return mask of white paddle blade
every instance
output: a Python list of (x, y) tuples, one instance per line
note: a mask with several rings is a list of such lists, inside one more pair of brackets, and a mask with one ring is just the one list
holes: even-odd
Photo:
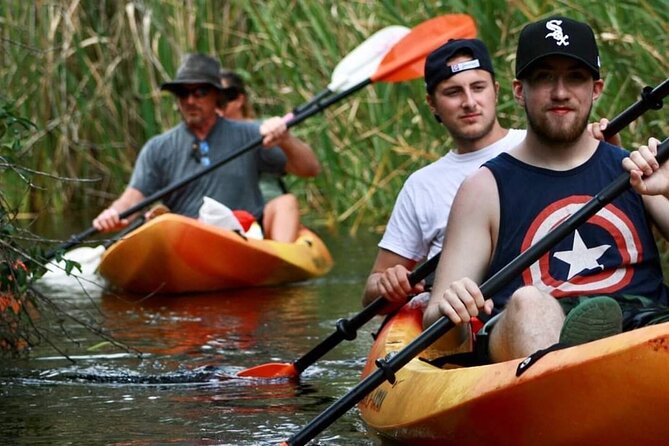
[(397, 25), (386, 27), (376, 32), (346, 56), (334, 69), (328, 89), (332, 92), (337, 92), (345, 90), (361, 83), (370, 78), (376, 71), (382, 59), (395, 44), (410, 32), (410, 28)]
[(63, 259), (58, 262), (52, 261), (47, 266), (47, 271), (41, 278), (47, 280), (58, 277), (64, 277), (68, 275), (66, 271), (66, 260), (73, 261), (79, 263), (81, 267), (81, 272), (75, 268), (70, 273), (74, 275), (80, 275), (85, 277), (94, 275), (97, 268), (101, 260), (101, 256), (105, 252), (105, 248), (102, 244), (94, 248), (88, 247), (79, 247), (69, 251), (63, 255)]

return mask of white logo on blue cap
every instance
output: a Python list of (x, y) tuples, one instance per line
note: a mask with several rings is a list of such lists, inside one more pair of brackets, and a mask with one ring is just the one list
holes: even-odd
[(474, 59), (472, 60), (455, 64), (448, 66), (453, 74), (463, 71), (468, 70), (479, 68), (481, 65), (478, 59)]
[(556, 42), (558, 46), (568, 46), (569, 44), (568, 40), (569, 36), (564, 34), (561, 25), (563, 20), (551, 20), (546, 23), (546, 28), (551, 31), (550, 33), (545, 36), (545, 38), (552, 37)]

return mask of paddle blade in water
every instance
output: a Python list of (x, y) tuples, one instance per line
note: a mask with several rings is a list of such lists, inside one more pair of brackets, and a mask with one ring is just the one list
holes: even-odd
[(258, 378), (296, 378), (300, 375), (294, 365), (290, 363), (268, 363), (243, 370), (237, 373), (237, 376), (241, 377)]
[[(66, 261), (77, 262), (81, 267), (81, 273), (84, 275), (89, 275), (94, 273), (100, 263), (101, 257), (105, 250), (105, 246), (99, 245), (94, 248), (88, 247), (79, 247), (69, 251), (62, 256), (62, 260), (58, 261), (52, 261), (46, 265), (47, 271), (42, 278), (59, 277), (65, 277), (69, 275), (67, 268)], [(74, 269), (72, 273), (79, 273), (79, 269)]]
[(474, 38), (477, 34), (476, 26), (473, 18), (465, 14), (449, 14), (428, 20), (416, 26), (387, 53), (381, 62), (377, 71), (371, 78), (373, 82), (379, 81), (390, 82), (400, 82), (419, 78), (423, 76), (425, 60), (428, 54), (451, 39)]

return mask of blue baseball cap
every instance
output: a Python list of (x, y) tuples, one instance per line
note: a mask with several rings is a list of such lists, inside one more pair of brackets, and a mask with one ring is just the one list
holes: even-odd
[[(491, 59), (487, 48), (481, 40), (477, 39), (452, 39), (429, 54), (426, 60), (424, 74), (426, 89), (429, 94), (432, 94), (439, 83), (461, 72), (473, 69), (479, 69), (487, 71), (494, 75), (494, 71)], [(472, 60), (449, 65), (448, 63), (452, 58), (461, 53), (471, 54)]]

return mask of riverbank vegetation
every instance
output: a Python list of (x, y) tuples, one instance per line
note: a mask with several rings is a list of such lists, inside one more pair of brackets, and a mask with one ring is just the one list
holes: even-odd
[[(604, 97), (596, 103), (592, 117), (613, 117), (639, 98), (642, 87), (659, 84), (669, 73), (669, 62), (662, 51), (669, 46), (669, 8), (666, 0), (602, 2), (595, 0), (536, 1), (462, 0), (420, 2), (407, 0), (346, 2), (278, 0), (266, 1), (143, 0), (127, 1), (62, 0), (29, 2), (14, 0), (0, 4), (2, 100), (36, 125), (17, 157), (27, 168), (62, 178), (33, 177), (28, 185), (18, 177), (19, 173), (2, 169), (2, 193), (20, 215), (62, 214), (82, 209), (99, 210), (123, 190), (140, 147), (147, 139), (180, 121), (173, 98), (159, 92), (159, 84), (173, 77), (182, 54), (195, 50), (218, 56), (223, 65), (241, 72), (250, 86), (252, 99), (260, 116), (283, 115), (325, 87), (335, 66), (344, 56), (380, 28), (392, 25), (414, 26), (432, 17), (450, 13), (469, 13), (476, 21), (480, 36), (491, 48), (502, 89), (499, 101), (500, 116), (504, 126), (523, 127), (522, 114), (512, 100), (510, 90), (518, 32), (525, 23), (551, 13), (565, 14), (592, 23), (600, 42), (603, 74), (607, 85)], [(288, 179), (289, 188), (299, 196), (306, 219), (314, 225), (351, 230), (382, 230), (398, 191), (409, 173), (441, 156), (451, 144), (444, 130), (436, 123), (425, 105), (422, 79), (401, 83), (372, 85), (298, 126), (294, 131), (313, 145), (324, 165), (323, 173), (313, 180)], [(663, 139), (669, 132), (666, 111), (649, 112), (623, 132), (623, 141), (632, 147), (653, 135)]]

